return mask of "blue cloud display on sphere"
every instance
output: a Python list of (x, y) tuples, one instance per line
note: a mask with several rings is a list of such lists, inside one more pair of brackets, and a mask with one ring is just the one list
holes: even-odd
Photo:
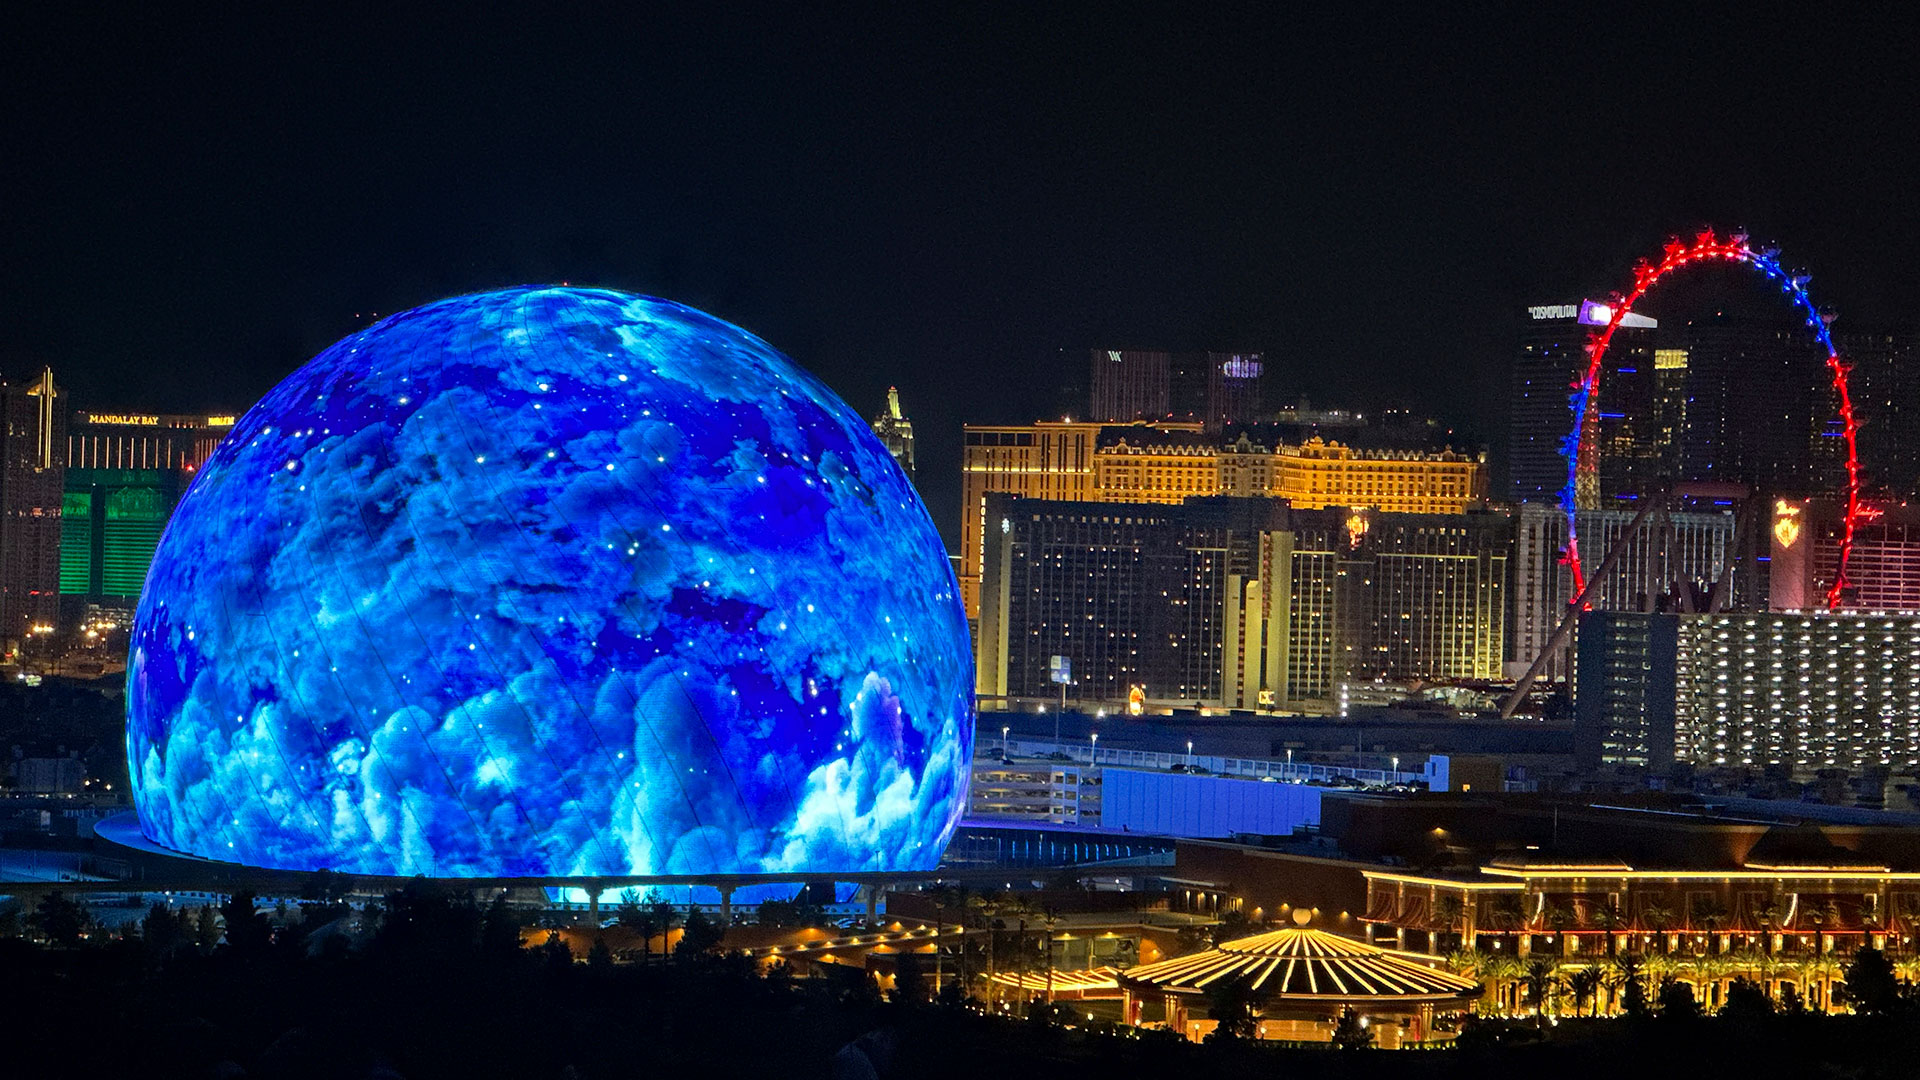
[(949, 561), (921, 501), (867, 425), (820, 382), (738, 327), (675, 303), (597, 289), (524, 288), (444, 300), (390, 318), (333, 346), (286, 379), (240, 421), (193, 482), (161, 540), (134, 627), (128, 682), (128, 746), (136, 807), (147, 838), (178, 851), (266, 867), (430, 876), (681, 875), (932, 869), (964, 808), (974, 726), (969, 637)]

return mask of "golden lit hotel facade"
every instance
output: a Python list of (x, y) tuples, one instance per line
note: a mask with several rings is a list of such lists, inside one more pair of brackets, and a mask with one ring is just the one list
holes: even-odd
[(1281, 446), (1272, 450), (1272, 476), (1267, 496), (1285, 499), (1297, 509), (1318, 509), (1330, 506), (1369, 508), (1388, 513), (1429, 514), (1459, 514), (1487, 497), (1487, 468), (1484, 459), (1449, 450), (1434, 452), (1400, 451), (1363, 451), (1315, 438), (1299, 446)]
[[(1093, 500), (1094, 453), (1103, 424), (1067, 420), (1019, 425), (966, 425), (963, 430), (961, 549), (962, 553), (961, 588), (968, 618), (977, 618), (985, 533), (986, 495), (1000, 493), (1035, 499), (1086, 501)], [(1199, 432), (1199, 423), (1167, 426)]]
[[(1832, 1011), (1845, 962), (1863, 945), (1890, 952), (1902, 972), (1916, 971), (1915, 935), (1920, 916), (1920, 874), (1848, 861), (1842, 865), (1754, 863), (1728, 868), (1644, 868), (1613, 861), (1541, 863), (1498, 861), (1472, 870), (1428, 873), (1366, 868), (1366, 939), (1408, 957), (1423, 956), (1454, 970), (1474, 973), (1487, 982), (1493, 1011), (1511, 1015), (1528, 1012), (1520, 983), (1530, 961), (1542, 958), (1565, 976), (1587, 967), (1614, 974), (1632, 967), (1685, 983), (1709, 1010), (1721, 1007), (1734, 980), (1751, 979), (1777, 1000), (1790, 989), (1815, 1010)], [(1618, 982), (1594, 988), (1591, 1011), (1613, 1015), (1623, 1008)]]
[(1060, 421), (1018, 425), (969, 425), (964, 428), (961, 587), (969, 618), (977, 618), (986, 529), (986, 496), (997, 493), (1046, 500), (1177, 505), (1191, 497), (1219, 495), (1280, 498), (1298, 509), (1350, 507), (1409, 514), (1459, 514), (1487, 498), (1488, 470), (1483, 457), (1452, 451), (1363, 450), (1314, 438), (1301, 445), (1264, 445), (1244, 435), (1225, 445), (1193, 423), (1115, 425)]

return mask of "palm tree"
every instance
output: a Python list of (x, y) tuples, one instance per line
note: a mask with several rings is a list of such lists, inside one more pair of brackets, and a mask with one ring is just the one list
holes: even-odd
[(1691, 958), (1690, 965), (1702, 990), (1700, 997), (1703, 1008), (1717, 1008), (1722, 1002), (1716, 999), (1717, 987), (1733, 973), (1737, 965), (1733, 958), (1726, 954), (1708, 954)]
[(1751, 962), (1751, 969), (1758, 974), (1758, 980), (1771, 997), (1777, 998), (1778, 981), (1792, 972), (1793, 965), (1768, 949), (1756, 951)]
[(1432, 921), (1443, 928), (1444, 932), (1449, 934), (1460, 933), (1465, 914), (1465, 903), (1460, 896), (1450, 894), (1436, 897), (1432, 909)]
[(1574, 924), (1576, 915), (1572, 908), (1566, 905), (1550, 901), (1542, 907), (1540, 914), (1541, 923), (1557, 933)]
[(1617, 934), (1628, 926), (1629, 919), (1625, 911), (1615, 902), (1610, 900), (1595, 909), (1593, 918), (1595, 923), (1606, 932), (1607, 953), (1610, 958), (1618, 952)]
[(1629, 1001), (1628, 992), (1637, 986), (1644, 1001), (1647, 974), (1645, 970), (1647, 955), (1629, 952), (1618, 954), (1611, 958), (1609, 970), (1604, 981), (1614, 1002), (1622, 1007)]
[(1902, 980), (1910, 982), (1920, 982), (1920, 956), (1906, 956), (1894, 961), (1896, 973)]
[(1031, 943), (1027, 935), (1027, 925), (1029, 917), (1037, 914), (1037, 909), (1027, 897), (1017, 893), (1007, 894), (1002, 903), (1002, 911), (1014, 918), (1017, 924), (1017, 930), (1013, 943), (1013, 965), (1017, 983), (1021, 985), (1024, 994), (1024, 976), (1028, 969), (1031, 950)]
[[(1831, 898), (1821, 907), (1819, 923), (1823, 926), (1833, 928), (1840, 928), (1845, 922), (1837, 900)], [(1840, 943), (1836, 939), (1831, 942), (1836, 946)], [(1816, 945), (1821, 943), (1816, 939)]]
[(642, 936), (642, 965), (646, 966), (651, 964), (651, 942), (653, 935), (660, 930), (659, 920), (652, 905), (641, 906), (630, 926)]
[[(940, 992), (942, 980), (942, 959), (943, 947), (942, 936), (946, 920), (942, 917), (944, 912), (951, 911), (957, 915), (956, 921), (965, 926), (971, 894), (966, 886), (957, 884), (953, 886), (939, 886), (928, 893), (935, 912), (935, 933), (933, 958), (935, 994)], [(966, 984), (966, 973), (964, 967), (964, 948), (960, 952), (960, 969), (958, 973), (963, 989)]]
[(1646, 906), (1642, 913), (1643, 920), (1655, 930), (1663, 932), (1671, 928), (1674, 918), (1674, 914), (1671, 908), (1660, 902), (1655, 901)]
[(1047, 1003), (1050, 1008), (1055, 1003), (1054, 990), (1054, 976), (1055, 972), (1053, 954), (1054, 929), (1059, 917), (1059, 912), (1053, 905), (1047, 904), (1041, 914), (1046, 931), (1045, 943), (1047, 972)]
[(664, 958), (671, 953), (670, 940), (671, 932), (675, 925), (683, 919), (677, 908), (663, 896), (654, 890), (648, 893), (648, 912), (652, 929), (656, 929), (662, 937), (662, 953)]
[(1593, 1002), (1597, 1012), (1597, 993), (1601, 986), (1604, 975), (1603, 969), (1596, 965), (1590, 964), (1576, 969), (1566, 976), (1565, 982), (1574, 999), (1575, 1015), (1586, 1009), (1589, 1002)]
[(962, 1001), (975, 997), (972, 980), (984, 980), (987, 960), (987, 945), (982, 935), (969, 935), (960, 938), (955, 947), (959, 957), (959, 966), (967, 975), (967, 981), (955, 984)]
[(1755, 977), (1765, 964), (1765, 954), (1749, 944), (1743, 943), (1732, 946), (1728, 952), (1720, 955), (1728, 973), (1751, 978), (1754, 982), (1760, 981)]
[(1498, 977), (1504, 973), (1511, 957), (1507, 954), (1460, 947), (1448, 952), (1442, 960), (1446, 968), (1453, 973), (1480, 982), (1485, 990), (1476, 1007), (1476, 1011), (1485, 1010), (1497, 1013), (1502, 1009), (1495, 1006), (1500, 996)]
[(1554, 962), (1545, 957), (1534, 957), (1527, 964), (1518, 981), (1527, 1005), (1537, 1015), (1545, 1015), (1549, 1002), (1557, 995), (1560, 983)]
[[(1607, 1009), (1611, 1011), (1619, 1007), (1625, 988), (1632, 979), (1637, 977), (1637, 972), (1631, 972), (1615, 962), (1620, 957), (1610, 958), (1606, 967), (1596, 969), (1601, 972), (1600, 987), (1605, 996)], [(1596, 1013), (1600, 1005), (1596, 1001)]]
[(1500, 1003), (1502, 1010), (1510, 1013), (1518, 1008), (1513, 992), (1518, 979), (1525, 973), (1526, 965), (1514, 954), (1502, 951), (1496, 951), (1487, 955), (1481, 969), (1493, 995)]
[(990, 1001), (993, 992), (993, 980), (997, 970), (995, 949), (999, 920), (995, 917), (1003, 907), (998, 893), (989, 890), (973, 894), (969, 900), (970, 914), (975, 925), (986, 930), (986, 965), (987, 992)]
[(1817, 953), (1803, 959), (1797, 966), (1803, 986), (1810, 990), (1815, 982), (1822, 984), (1823, 990), (1820, 1003), (1822, 1011), (1830, 1011), (1832, 1004), (1832, 981), (1840, 972), (1840, 965), (1830, 954)]
[(1539, 921), (1542, 926), (1560, 939), (1559, 944), (1561, 951), (1565, 951), (1565, 930), (1576, 923), (1576, 913), (1569, 905), (1549, 901), (1540, 908)]
[(1599, 984), (1601, 994), (1596, 995), (1595, 1011), (1596, 1015), (1602, 1006), (1601, 998), (1604, 998), (1605, 1006), (1609, 1011), (1616, 1007), (1627, 980), (1617, 967), (1610, 964), (1604, 968), (1595, 968), (1600, 973)]
[(1642, 969), (1651, 985), (1657, 986), (1662, 980), (1675, 975), (1680, 970), (1680, 960), (1668, 952), (1650, 952), (1643, 958)]
[(1730, 918), (1728, 910), (1718, 897), (1710, 896), (1691, 906), (1691, 916), (1694, 923), (1711, 933), (1717, 933), (1728, 924)]
[(1448, 952), (1442, 960), (1448, 969), (1454, 973), (1469, 978), (1480, 978), (1484, 973), (1490, 955), (1477, 949), (1461, 948)]
[(1504, 931), (1513, 931), (1523, 928), (1525, 919), (1518, 896), (1506, 895), (1490, 904), (1486, 913), (1486, 922), (1489, 928)]

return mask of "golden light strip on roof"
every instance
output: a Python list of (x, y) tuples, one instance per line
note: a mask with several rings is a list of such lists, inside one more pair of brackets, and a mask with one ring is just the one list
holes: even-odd
[(1786, 874), (1886, 874), (1891, 872), (1891, 868), (1883, 865), (1798, 865), (1749, 863), (1744, 864), (1746, 869)]
[(1367, 879), (1425, 886), (1434, 886), (1475, 891), (1523, 891), (1525, 886), (1517, 882), (1450, 879), (1429, 877), (1415, 874), (1405, 874), (1367, 869), (1361, 872)]
[[(1052, 987), (1056, 992), (1110, 989), (1118, 989), (1117, 970), (1109, 966), (1093, 969), (1057, 971), (1052, 972)], [(1025, 990), (1046, 990), (1049, 986), (1048, 977), (1043, 974), (997, 972), (990, 980), (996, 983)]]
[[(1771, 880), (1783, 878), (1848, 878), (1898, 880), (1920, 880), (1920, 872), (1896, 872), (1881, 868), (1801, 867), (1787, 866), (1757, 869), (1685, 870), (1570, 870), (1487, 866), (1481, 868), (1483, 873), (1512, 878), (1568, 879), (1585, 878), (1656, 881), (1707, 880)], [(1517, 881), (1513, 887), (1522, 888)]]
[(1466, 995), (1478, 988), (1471, 980), (1395, 957), (1375, 947), (1320, 931), (1295, 928), (1277, 931), (1222, 944), (1204, 952), (1127, 970), (1120, 978), (1176, 992), (1195, 992), (1223, 979), (1244, 978), (1251, 989), (1271, 996), (1322, 997), (1401, 997)]
[(1483, 871), (1540, 872), (1573, 872), (1594, 874), (1598, 875), (1633, 871), (1635, 867), (1621, 862), (1596, 863), (1496, 862), (1482, 868)]
[(794, 943), (739, 950), (748, 957), (759, 956), (793, 955), (849, 948), (872, 948), (882, 946), (917, 943), (939, 937), (964, 936), (970, 932), (967, 928), (943, 926), (848, 936), (850, 937), (804, 939)]

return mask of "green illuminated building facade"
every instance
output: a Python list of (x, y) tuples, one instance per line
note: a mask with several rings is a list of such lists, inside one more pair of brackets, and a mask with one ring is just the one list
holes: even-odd
[(232, 415), (182, 415), (78, 411), (65, 429), (65, 476), (61, 506), (58, 578), (62, 620), (71, 625), (93, 608), (131, 611), (136, 605), (157, 546), (170, 515), (194, 475), (235, 422)]
[(64, 491), (60, 558), (60, 590), (62, 597), (83, 597), (97, 602), (123, 600), (130, 608), (141, 592), (147, 570), (167, 521), (190, 475), (174, 469), (116, 469), (68, 468)]

